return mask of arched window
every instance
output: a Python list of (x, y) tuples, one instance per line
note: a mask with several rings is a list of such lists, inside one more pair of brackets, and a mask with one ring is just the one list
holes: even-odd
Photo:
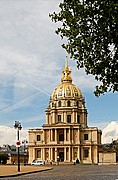
[(70, 101), (68, 99), (67, 103), (67, 107), (70, 107)]
[(58, 102), (58, 107), (61, 107), (61, 101)]

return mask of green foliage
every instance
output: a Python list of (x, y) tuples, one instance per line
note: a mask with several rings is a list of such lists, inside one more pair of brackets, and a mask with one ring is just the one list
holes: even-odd
[(61, 10), (59, 13), (54, 13), (49, 15), (54, 22), (62, 22), (62, 26), (57, 29), (56, 32), (58, 35), (59, 33), (62, 38), (67, 37), (67, 43), (62, 45), (67, 51), (71, 56), (71, 58), (75, 59), (77, 63), (77, 68), (79, 69), (84, 67), (86, 74), (93, 74), (96, 80), (102, 83), (96, 87), (95, 94), (97, 96), (106, 92), (111, 91), (113, 92), (118, 91), (118, 34), (117, 30), (118, 20), (118, 5), (117, 1), (113, 0), (64, 0), (59, 6)]
[(4, 153), (0, 153), (0, 164), (6, 164), (8, 159), (9, 159), (9, 158), (8, 154)]

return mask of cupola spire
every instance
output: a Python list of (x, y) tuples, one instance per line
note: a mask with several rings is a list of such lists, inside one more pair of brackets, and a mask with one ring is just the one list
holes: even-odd
[(65, 67), (62, 72), (62, 80), (61, 78), (62, 83), (67, 82), (72, 82), (71, 71), (68, 67), (68, 55), (66, 55), (66, 60)]
[(66, 56), (66, 60), (65, 69), (68, 69), (68, 53)]

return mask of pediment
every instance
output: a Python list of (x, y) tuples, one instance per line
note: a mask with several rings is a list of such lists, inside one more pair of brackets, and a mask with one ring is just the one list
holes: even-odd
[(67, 125), (69, 123), (63, 122), (57, 122), (53, 125)]
[(57, 123), (49, 124), (45, 124), (44, 123), (43, 128), (53, 127), (64, 126), (68, 126), (69, 124), (65, 122), (55, 122)]

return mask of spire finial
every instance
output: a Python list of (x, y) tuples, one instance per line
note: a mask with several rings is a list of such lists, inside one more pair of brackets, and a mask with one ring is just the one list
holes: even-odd
[(62, 80), (61, 78), (62, 83), (66, 83), (67, 82), (72, 83), (71, 71), (68, 66), (68, 53), (66, 56), (66, 60), (65, 67), (62, 72)]
[(66, 56), (66, 64), (65, 68), (68, 69), (68, 53)]

